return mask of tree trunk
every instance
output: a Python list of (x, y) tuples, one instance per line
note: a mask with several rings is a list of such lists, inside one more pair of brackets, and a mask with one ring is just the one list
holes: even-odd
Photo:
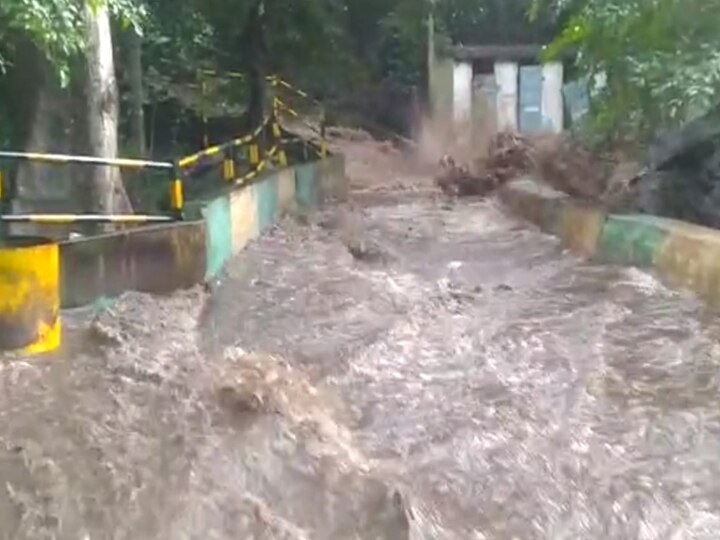
[[(7, 73), (8, 100), (12, 105), (9, 116), (11, 123), (19, 127), (15, 137), (23, 150), (30, 152), (66, 153), (70, 148), (64, 134), (71, 122), (68, 94), (59, 87), (52, 67), (42, 54), (33, 44), (22, 39), (14, 42), (17, 55), (14, 59), (15, 68)], [(12, 210), (17, 213), (69, 213), (74, 211), (72, 192), (74, 177), (68, 168), (45, 163), (26, 161), (19, 162), (9, 189), (13, 192)], [(61, 238), (64, 230), (61, 226), (50, 229), (32, 224), (16, 224), (9, 228), (13, 233), (34, 235), (55, 232)]]
[[(88, 99), (88, 125), (91, 153), (97, 157), (116, 158), (118, 150), (118, 93), (113, 54), (111, 27), (108, 10), (105, 5), (100, 5), (95, 9), (86, 6), (87, 59), (88, 71), (86, 95)], [(131, 208), (130, 202), (123, 186), (120, 171), (113, 167), (97, 167), (93, 172), (91, 184), (96, 210), (101, 213), (128, 212)]]
[(135, 157), (141, 158), (147, 156), (147, 150), (145, 130), (144, 107), (143, 71), (142, 60), (142, 38), (132, 26), (127, 33), (127, 56), (128, 76), (131, 98), (130, 131), (130, 146)]
[(245, 28), (240, 35), (239, 50), (246, 51), (247, 62), (244, 67), (247, 74), (250, 93), (247, 115), (247, 124), (246, 129), (251, 130), (261, 124), (264, 118), (266, 107), (266, 95), (267, 49), (265, 41), (265, 7), (264, 0), (257, 0), (251, 9)]

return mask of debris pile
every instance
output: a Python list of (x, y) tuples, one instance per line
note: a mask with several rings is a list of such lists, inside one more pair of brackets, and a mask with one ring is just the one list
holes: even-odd
[(509, 132), (504, 132), (497, 135), (490, 141), (488, 157), (483, 163), (481, 159), (478, 163), (488, 174), (494, 178), (497, 185), (501, 185), (513, 179), (517, 178), (534, 170), (536, 161), (534, 144), (524, 136)]
[(489, 183), (487, 178), (478, 176), (471, 173), (470, 169), (465, 165), (457, 165), (451, 156), (445, 155), (440, 161), (440, 172), (436, 177), (435, 181), (438, 186), (446, 195), (453, 196), (462, 196), (485, 195), (495, 187)]
[(599, 154), (572, 135), (536, 135), (529, 137), (509, 132), (505, 132), (494, 135), (490, 142), (486, 158), (476, 159), (472, 167), (462, 164), (456, 164), (452, 157), (445, 155), (440, 163), (441, 171), (436, 177), (436, 183), (445, 194), (458, 197), (473, 196), (487, 196), (505, 183), (528, 174), (559, 191), (576, 198), (594, 202), (615, 209), (626, 209), (631, 206), (634, 196), (634, 186), (642, 169), (640, 165), (625, 158), (618, 152)]
[(445, 194), (453, 196), (486, 196), (508, 181), (528, 173), (535, 168), (535, 161), (533, 145), (524, 137), (514, 133), (504, 132), (496, 135), (490, 142), (487, 158), (475, 160), (473, 169), (466, 165), (457, 165), (452, 157), (445, 155), (440, 162), (441, 169), (440, 173), (436, 178), (436, 183)]
[(537, 170), (540, 176), (547, 184), (560, 191), (578, 198), (595, 201), (602, 200), (608, 186), (607, 180), (612, 172), (613, 161), (607, 156), (600, 156), (593, 152), (585, 145), (574, 137), (554, 135), (536, 139)]

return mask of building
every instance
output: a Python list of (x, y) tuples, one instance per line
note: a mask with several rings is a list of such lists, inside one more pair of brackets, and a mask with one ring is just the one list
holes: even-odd
[(542, 45), (510, 45), (452, 46), (443, 54), (435, 55), (435, 46), (431, 45), (429, 53), (429, 96), (433, 119), (447, 121), (454, 126), (482, 126), (485, 131), (497, 131), (510, 130), (525, 133), (560, 133), (565, 127), (563, 96), (564, 69), (563, 60), (546, 63), (541, 62), (543, 49)]

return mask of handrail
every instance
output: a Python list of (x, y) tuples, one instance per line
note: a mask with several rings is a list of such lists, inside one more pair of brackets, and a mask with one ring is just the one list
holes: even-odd
[(278, 109), (285, 111), (293, 117), (297, 119), (303, 124), (314, 132), (318, 135), (322, 137), (322, 129), (317, 127), (306, 120), (302, 118), (299, 112), (298, 112), (289, 106), (280, 99), (276, 98), (275, 103)]
[(147, 168), (168, 170), (172, 169), (174, 165), (169, 162), (149, 161), (145, 160), (118, 158), (105, 158), (89, 156), (78, 156), (59, 154), (48, 154), (32, 152), (14, 152), (0, 151), (0, 160), (17, 160), (35, 162), (41, 162), (59, 164), (77, 164), (101, 166), (109, 166), (121, 168), (127, 168), (142, 169)]
[[(13, 160), (63, 165), (72, 164), (115, 167), (123, 169), (160, 169), (168, 172), (170, 212), (166, 214), (152, 215), (128, 214), (0, 214), (0, 225), (10, 223), (34, 223), (55, 224), (88, 223), (164, 223), (183, 219), (185, 168), (196, 164), (205, 157), (223, 154), (223, 179), (241, 186), (258, 175), (275, 161), (280, 167), (286, 167), (288, 163), (285, 146), (294, 139), (284, 138), (280, 120), (281, 113), (285, 112), (297, 118), (320, 136), (321, 142), (319, 155), (324, 158), (328, 154), (323, 130), (306, 121), (300, 114), (275, 95), (271, 114), (263, 119), (262, 123), (251, 132), (222, 144), (207, 147), (193, 154), (174, 161), (157, 161), (138, 159), (112, 158), (31, 152), (0, 151), (0, 161)], [(249, 144), (249, 159), (252, 169), (241, 176), (236, 176), (235, 171), (237, 153), (235, 149)], [(308, 95), (277, 76), (271, 75), (266, 77), (276, 89), (278, 85), (291, 90), (298, 95), (315, 103), (319, 103)], [(259, 140), (265, 129), (268, 129), (270, 148), (262, 153)], [(3, 192), (3, 175), (0, 169), (0, 203), (11, 200)], [(315, 147), (312, 139), (297, 138)]]
[(183, 168), (196, 164), (203, 158), (216, 155), (228, 149), (246, 144), (257, 138), (268, 125), (271, 119), (268, 117), (252, 132), (240, 138), (237, 138), (223, 144), (211, 146), (183, 158), (178, 161), (178, 167)]
[(317, 106), (323, 107), (323, 103), (314, 98), (304, 91), (295, 87), (291, 84), (278, 76), (272, 76), (272, 80), (276, 82), (276, 83), (293, 92), (299, 96), (311, 102)]
[(16, 214), (0, 214), (0, 222), (15, 223), (33, 223), (56, 224), (85, 223), (163, 223), (175, 221), (176, 219), (170, 216), (158, 215), (123, 214)]

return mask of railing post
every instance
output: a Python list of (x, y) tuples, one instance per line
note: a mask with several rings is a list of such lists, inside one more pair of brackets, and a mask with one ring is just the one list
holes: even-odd
[(248, 158), (249, 164), (253, 166), (257, 166), (260, 160), (259, 147), (257, 139), (253, 139), (253, 141), (249, 144), (248, 149)]
[(203, 147), (206, 148), (209, 146), (208, 123), (207, 112), (207, 87), (206, 80), (202, 76), (202, 71), (199, 71), (199, 76), (201, 80), (202, 108), (203, 141)]
[(288, 166), (288, 162), (287, 155), (281, 142), (282, 130), (279, 121), (279, 104), (277, 98), (274, 102), (273, 111), (271, 119), (272, 137), (273, 145), (277, 145), (277, 160), (280, 167), (285, 168)]
[(272, 97), (272, 106), (271, 115), (276, 117), (277, 113), (278, 101), (279, 97), (278, 86), (278, 76), (272, 76), (270, 80), (270, 84)]
[(224, 180), (228, 182), (232, 182), (235, 178), (235, 147), (231, 144), (226, 148), (224, 157), (223, 166), (223, 176)]
[[(6, 214), (8, 211), (8, 201), (9, 199), (5, 182), (5, 177), (1, 168), (0, 171), (0, 214)], [(7, 236), (7, 226), (4, 221), (0, 221), (0, 237)]]
[(171, 212), (175, 218), (179, 220), (183, 219), (184, 201), (184, 192), (183, 171), (176, 160), (171, 171), (170, 184), (170, 206)]
[(327, 126), (326, 117), (326, 113), (323, 107), (321, 118), (321, 123), (320, 127), (321, 133), (320, 132), (321, 138), (321, 159), (326, 159), (328, 151), (327, 145), (326, 132), (326, 124)]

